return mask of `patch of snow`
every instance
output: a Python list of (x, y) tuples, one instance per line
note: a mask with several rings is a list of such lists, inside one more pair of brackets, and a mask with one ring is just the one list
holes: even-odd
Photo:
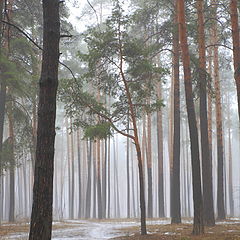
[(176, 233), (172, 232), (165, 232), (164, 235), (176, 235)]

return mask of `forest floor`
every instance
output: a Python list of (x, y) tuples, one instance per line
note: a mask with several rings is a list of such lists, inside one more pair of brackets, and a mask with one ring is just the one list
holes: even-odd
[[(138, 220), (134, 219), (115, 219), (111, 220), (107, 219), (108, 220), (72, 220), (60, 222), (53, 222), (53, 229), (52, 240), (64, 240), (68, 239), (75, 240), (102, 240), (106, 239), (117, 240), (201, 240), (240, 240), (240, 219), (231, 219), (217, 223), (215, 227), (205, 227), (205, 234), (200, 236), (191, 236), (192, 227), (191, 220), (185, 219), (183, 220), (183, 224), (175, 225), (171, 225), (169, 219), (152, 219), (147, 221), (148, 236), (142, 236), (139, 234), (140, 224)], [(18, 222), (13, 224), (5, 223), (0, 226), (0, 239), (3, 240), (13, 239), (20, 240), (26, 240), (28, 236), (29, 224), (25, 222)]]

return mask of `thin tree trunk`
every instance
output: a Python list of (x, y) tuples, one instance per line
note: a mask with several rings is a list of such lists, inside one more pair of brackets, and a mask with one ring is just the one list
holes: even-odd
[[(220, 85), (219, 68), (219, 61), (218, 50), (218, 46), (215, 45), (214, 48), (214, 83), (216, 99), (216, 115), (217, 137), (217, 157), (218, 161), (217, 168), (218, 175), (217, 176), (217, 201), (218, 219), (225, 219), (224, 195), (223, 173), (223, 142), (222, 131), (223, 133), (222, 126), (222, 116), (221, 95)], [(217, 29), (217, 25), (214, 21), (213, 27), (213, 31), (212, 36), (213, 40), (213, 44), (217, 44), (218, 33)], [(215, 7), (214, 11), (214, 17), (217, 17), (217, 7)], [(213, 0), (214, 3), (216, 3), (216, 0)]]
[[(9, 131), (9, 139), (8, 143), (10, 147), (10, 166), (9, 170), (10, 174), (10, 189), (9, 187), (10, 194), (9, 205), (10, 203), (9, 214), (9, 220), (10, 222), (14, 222), (15, 220), (15, 168), (14, 149), (14, 131), (13, 112), (13, 103), (14, 102), (10, 101), (7, 108), (8, 112)], [(11, 93), (9, 90), (9, 94), (11, 97)]]
[(87, 173), (88, 171), (87, 179), (87, 183), (86, 200), (86, 209), (85, 218), (90, 218), (91, 204), (91, 177), (92, 157), (92, 141), (90, 140), (89, 139), (88, 144), (87, 148), (88, 150), (87, 159), (88, 157), (87, 166)]
[(201, 188), (201, 183), (200, 164), (199, 153), (198, 132), (197, 127), (195, 110), (194, 106), (192, 88), (191, 77), (190, 62), (190, 58), (187, 40), (187, 34), (185, 18), (185, 7), (184, 0), (178, 0), (178, 10), (179, 32), (179, 36), (181, 48), (182, 58), (184, 70), (184, 75), (185, 91), (188, 119), (189, 128), (191, 145), (192, 172), (193, 182), (193, 190), (194, 212), (193, 234), (196, 235), (202, 234), (204, 232), (203, 213), (203, 208)]
[(71, 198), (72, 194), (71, 181), (71, 164), (70, 153), (71, 155), (70, 150), (71, 148), (69, 138), (69, 131), (68, 118), (66, 118), (66, 130), (67, 146), (67, 160), (68, 166), (67, 164), (68, 178), (68, 199), (69, 211), (68, 213), (69, 219), (72, 219), (72, 203)]
[[(159, 209), (158, 213), (159, 217), (165, 217), (165, 213), (164, 206), (165, 206), (164, 199), (164, 185), (163, 166), (163, 135), (162, 116), (162, 108), (157, 111), (157, 132), (158, 152), (158, 211)], [(162, 100), (162, 83), (161, 80), (157, 86), (157, 95), (158, 99)]]
[(100, 162), (101, 158), (100, 153), (101, 153), (100, 146), (100, 141), (98, 138), (96, 143), (97, 147), (97, 165), (96, 163), (97, 171), (97, 191), (98, 207), (98, 218), (101, 219), (102, 219), (102, 214), (103, 216), (102, 209), (102, 198), (101, 181), (101, 173), (100, 175), (101, 170), (100, 165), (101, 167), (101, 160)]
[[(71, 195), (70, 202), (69, 202), (71, 207), (70, 210), (70, 218), (73, 219), (74, 219), (74, 194), (75, 196), (74, 191), (75, 186), (74, 167), (74, 144), (73, 142), (74, 134), (73, 130), (70, 131), (72, 131), (70, 135), (70, 141), (71, 157), (71, 185), (70, 183), (71, 191)], [(70, 126), (72, 130), (72, 119), (70, 119)]]
[(103, 157), (102, 172), (102, 204), (103, 212), (102, 217), (105, 218), (106, 218), (106, 208), (107, 192), (107, 186), (106, 188), (107, 182), (107, 149), (107, 138), (105, 138), (103, 142), (103, 150), (102, 148), (103, 153)]
[(174, 54), (173, 57), (173, 61), (174, 95), (174, 119), (173, 142), (173, 150), (172, 148), (173, 156), (172, 176), (171, 183), (171, 222), (176, 224), (181, 223), (181, 211), (180, 188), (180, 99), (179, 76), (179, 36), (177, 22), (178, 11), (177, 6), (177, 1), (175, 1), (175, 9), (176, 13), (174, 21), (175, 23), (173, 35), (173, 50)]
[[(153, 217), (153, 200), (152, 183), (152, 146), (151, 142), (152, 140), (151, 125), (152, 127), (151, 120), (151, 114), (149, 111), (147, 114), (147, 152), (147, 167), (148, 185), (148, 217), (151, 218)], [(148, 105), (150, 105), (150, 99), (148, 99), (147, 102)]]
[[(130, 165), (130, 140), (131, 139), (127, 138), (126, 153), (126, 157), (127, 173), (127, 183), (126, 181), (127, 187), (127, 218), (130, 218), (130, 171), (129, 167), (130, 169), (129, 163)], [(129, 126), (130, 128), (129, 121), (129, 117), (128, 119), (128, 127), (127, 132), (129, 135)]]
[(202, 168), (203, 192), (203, 201), (204, 221), (205, 225), (210, 226), (214, 226), (215, 224), (213, 202), (213, 197), (212, 176), (212, 172), (210, 159), (208, 131), (208, 127), (207, 104), (207, 94), (206, 89), (207, 81), (206, 76), (207, 78), (206, 71), (206, 50), (204, 26), (203, 6), (204, 0), (197, 0), (196, 4), (198, 19), (198, 40), (199, 62), (199, 67), (200, 89), (200, 122), (201, 144)]
[(111, 206), (110, 202), (111, 198), (110, 194), (111, 194), (110, 190), (111, 186), (110, 187), (111, 181), (111, 176), (110, 172), (111, 173), (110, 169), (111, 165), (110, 162), (111, 156), (110, 158), (111, 154), (111, 141), (109, 136), (108, 141), (108, 154), (107, 152), (108, 160), (108, 218), (110, 218), (110, 206)]
[(228, 128), (228, 151), (229, 169), (229, 181), (228, 185), (229, 189), (229, 200), (230, 212), (230, 216), (233, 217), (234, 215), (234, 207), (233, 190), (233, 186), (232, 169), (233, 166), (232, 161), (232, 147), (231, 130), (231, 126), (230, 109), (230, 98), (228, 93), (228, 101), (227, 110)]
[(97, 154), (96, 147), (96, 143), (94, 140), (93, 145), (93, 177), (92, 175), (93, 179), (93, 187), (92, 185), (93, 189), (93, 218), (96, 218), (97, 212), (97, 208), (96, 204), (97, 196), (96, 192), (97, 190), (97, 180), (96, 182), (97, 169), (96, 164), (97, 166), (97, 159), (96, 152)]
[(58, 81), (59, 42), (60, 38), (59, 0), (43, 0), (43, 51), (42, 66), (40, 82), (40, 86), (38, 116), (37, 140), (36, 155), (35, 174), (33, 196), (33, 202), (30, 229), (29, 240), (51, 240), (52, 222), (52, 213), (53, 191), (53, 179), (54, 157), (55, 128), (56, 108), (56, 97)]
[(82, 216), (82, 189), (81, 172), (82, 167), (81, 162), (81, 151), (80, 134), (80, 129), (78, 129), (77, 132), (77, 137), (76, 135), (77, 141), (77, 149), (78, 165), (78, 188), (79, 192), (78, 199), (79, 197), (78, 201), (79, 205), (78, 212), (78, 218), (79, 220)]

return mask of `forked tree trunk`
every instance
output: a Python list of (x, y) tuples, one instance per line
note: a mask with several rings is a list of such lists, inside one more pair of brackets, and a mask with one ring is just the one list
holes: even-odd
[(181, 219), (180, 186), (180, 130), (180, 100), (179, 77), (179, 37), (177, 15), (178, 17), (177, 1), (175, 1), (175, 10), (176, 12), (174, 18), (174, 24), (175, 22), (173, 33), (173, 65), (174, 95), (174, 118), (173, 141), (173, 150), (172, 148), (173, 156), (173, 166), (171, 184), (171, 223), (177, 224), (181, 223)]
[(56, 97), (58, 82), (59, 43), (60, 37), (59, 0), (43, 0), (43, 52), (41, 76), (39, 81), (40, 86), (38, 116), (37, 140), (36, 153), (35, 175), (33, 194), (33, 202), (30, 229), (29, 240), (51, 240), (52, 222), (53, 183), (54, 153), (55, 131), (56, 105)]
[(200, 89), (200, 121), (201, 143), (202, 169), (203, 191), (203, 199), (204, 221), (205, 225), (212, 226), (216, 225), (215, 224), (213, 202), (212, 173), (209, 148), (208, 127), (207, 102), (207, 93), (206, 88), (207, 84), (206, 65), (206, 50), (204, 26), (203, 6), (204, 2), (203, 0), (197, 0), (196, 4), (198, 19), (198, 40), (199, 62), (199, 67)]
[(201, 188), (201, 183), (200, 164), (199, 153), (198, 132), (197, 127), (195, 110), (194, 106), (192, 88), (189, 50), (187, 40), (187, 34), (185, 18), (185, 7), (184, 0), (178, 0), (178, 12), (179, 30), (179, 34), (181, 49), (184, 72), (185, 93), (187, 109), (189, 129), (190, 134), (191, 150), (192, 171), (193, 183), (193, 191), (194, 213), (193, 234), (196, 235), (202, 234), (204, 232), (203, 213), (203, 206)]

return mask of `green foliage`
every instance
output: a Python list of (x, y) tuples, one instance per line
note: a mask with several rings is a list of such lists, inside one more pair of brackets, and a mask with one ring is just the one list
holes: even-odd
[(8, 84), (15, 83), (18, 78), (18, 73), (16, 65), (11, 61), (3, 54), (1, 54), (0, 57), (0, 68), (1, 78)]
[[(83, 127), (85, 130), (85, 138), (103, 138), (110, 135), (113, 124), (121, 129), (126, 129), (129, 117), (130, 97), (133, 106), (135, 117), (141, 117), (143, 111), (152, 112), (157, 110), (163, 106), (162, 99), (157, 99), (154, 87), (156, 83), (169, 72), (154, 60), (162, 46), (158, 40), (152, 39), (153, 41), (147, 43), (144, 34), (134, 34), (138, 23), (134, 22), (135, 17), (127, 15), (120, 6), (117, 1), (110, 17), (100, 26), (90, 27), (82, 36), (87, 47), (87, 51), (78, 51), (77, 55), (85, 68), (80, 78), (72, 80), (65, 79), (60, 85), (59, 98), (64, 102), (67, 115), (73, 119), (75, 127)], [(106, 106), (106, 98), (110, 99), (109, 106)], [(151, 104), (147, 104), (146, 99), (150, 99)], [(104, 123), (109, 123), (106, 127)], [(103, 126), (101, 122), (104, 122)]]
[(2, 165), (2, 169), (6, 169), (10, 168), (10, 166), (14, 165), (14, 158), (13, 147), (11, 143), (10, 138), (6, 139), (3, 143), (2, 152), (0, 152), (1, 163)]
[(111, 125), (107, 122), (102, 122), (104, 123), (99, 123), (95, 125), (90, 125), (84, 128), (84, 139), (88, 139), (93, 140), (97, 138), (98, 139), (105, 139), (110, 136), (112, 136), (111, 129)]

